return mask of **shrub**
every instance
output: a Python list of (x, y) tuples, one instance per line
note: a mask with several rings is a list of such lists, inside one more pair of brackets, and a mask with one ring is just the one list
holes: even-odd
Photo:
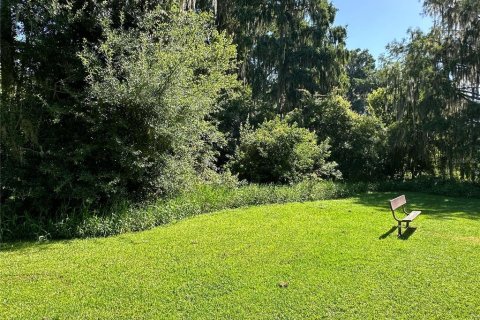
[(340, 177), (339, 171), (335, 170), (336, 163), (326, 161), (330, 154), (328, 139), (317, 145), (315, 134), (303, 128), (299, 128), (296, 124), (290, 125), (284, 120), (277, 118), (260, 125), (258, 129), (242, 128), (240, 140), (235, 159), (231, 166), (234, 171), (238, 173), (241, 179), (246, 179), (251, 182), (268, 183), (286, 183), (297, 182), (307, 176), (322, 177)]
[(349, 102), (340, 96), (332, 95), (325, 97), (305, 94), (304, 103), (301, 109), (294, 110), (290, 116), (291, 120), (316, 133), (319, 142), (329, 138), (331, 146), (331, 159), (338, 163), (338, 167), (346, 180), (363, 180), (378, 179), (384, 177), (386, 150), (386, 129), (378, 118), (368, 115), (360, 115), (353, 111)]

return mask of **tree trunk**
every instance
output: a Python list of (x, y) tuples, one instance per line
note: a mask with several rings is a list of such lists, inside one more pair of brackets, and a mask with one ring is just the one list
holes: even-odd
[(4, 103), (12, 93), (15, 81), (14, 66), (14, 44), (13, 25), (11, 8), (12, 8), (13, 1), (9, 0), (1, 0), (0, 11), (0, 32), (1, 36), (0, 47), (1, 79), (2, 103)]

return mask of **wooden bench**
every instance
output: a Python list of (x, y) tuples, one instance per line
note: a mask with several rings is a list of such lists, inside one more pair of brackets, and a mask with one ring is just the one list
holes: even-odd
[[(406, 223), (406, 228), (409, 228), (409, 224), (422, 212), (420, 211), (413, 211), (409, 213), (406, 210), (406, 203), (407, 203), (405, 195), (402, 195), (389, 201), (390, 203), (390, 207), (394, 218), (398, 223), (398, 234), (399, 238), (401, 236), (401, 232), (402, 222)], [(395, 210), (401, 207), (402, 207), (403, 211), (406, 216), (402, 219), (397, 218), (395, 214)]]

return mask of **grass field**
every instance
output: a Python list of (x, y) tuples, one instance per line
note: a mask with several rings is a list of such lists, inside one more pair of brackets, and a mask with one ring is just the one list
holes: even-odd
[(223, 211), (199, 216), (144, 232), (125, 234), (117, 237), (42, 243), (20, 243), (7, 246), (0, 254), (0, 319), (279, 319), (328, 318), (383, 319), (480, 319), (480, 201), (412, 193), (406, 195), (412, 208), (424, 211), (412, 224), (416, 228), (406, 233), (404, 238), (397, 239), (393, 221), (386, 202), (395, 195), (390, 193), (375, 193), (347, 199), (262, 206)]

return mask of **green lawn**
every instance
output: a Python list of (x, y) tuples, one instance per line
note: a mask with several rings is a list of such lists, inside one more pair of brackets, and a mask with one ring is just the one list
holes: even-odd
[(303, 318), (410, 319), (480, 319), (480, 201), (412, 193), (406, 195), (413, 208), (424, 211), (412, 224), (418, 229), (397, 240), (387, 202), (394, 194), (376, 193), (348, 199), (263, 206), (224, 211), (199, 216), (145, 232), (128, 234), (109, 238), (53, 242), (41, 244), (23, 243), (14, 245), (0, 253), (0, 319), (162, 319), (166, 318), (205, 319), (299, 319)]

